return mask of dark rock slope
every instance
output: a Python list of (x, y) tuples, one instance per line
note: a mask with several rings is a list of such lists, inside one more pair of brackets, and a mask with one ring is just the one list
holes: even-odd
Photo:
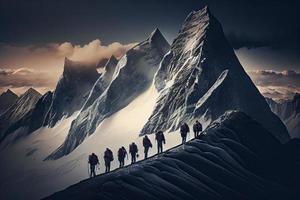
[(85, 102), (90, 91), (99, 76), (95, 66), (88, 64), (73, 61), (65, 57), (64, 69), (63, 73), (58, 83), (54, 92), (50, 110), (47, 117), (48, 119), (48, 123), (52, 128), (63, 116), (68, 117), (72, 115), (76, 111), (80, 110)]
[(295, 137), (300, 138), (300, 94), (295, 94), (293, 98), (294, 99), (284, 101), (279, 103), (278, 103), (273, 100), (269, 98), (266, 98), (267, 102), (268, 102), (271, 109), (274, 113), (278, 115), (285, 124), (289, 132), (290, 136), (294, 138)]
[(47, 198), (52, 200), (71, 199), (113, 199), (117, 200), (146, 199), (206, 199), (232, 200), (251, 199), (255, 200), (262, 199), (300, 199), (300, 194), (298, 187), (300, 183), (300, 144), (299, 140), (293, 140), (283, 145), (268, 131), (260, 124), (243, 113), (239, 112), (231, 112), (224, 115), (217, 120), (206, 129), (205, 135), (191, 141), (184, 146), (179, 146), (167, 151), (160, 155), (124, 168), (116, 170), (108, 174), (100, 175), (93, 179), (83, 181), (70, 187)]

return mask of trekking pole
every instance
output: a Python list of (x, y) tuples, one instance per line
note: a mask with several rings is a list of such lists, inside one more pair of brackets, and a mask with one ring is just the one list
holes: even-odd
[(87, 163), (88, 168), (87, 166), (88, 170), (88, 177), (90, 177), (90, 170), (89, 163)]

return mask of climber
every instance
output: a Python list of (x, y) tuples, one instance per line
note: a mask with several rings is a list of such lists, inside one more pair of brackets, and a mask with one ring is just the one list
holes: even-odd
[(130, 143), (129, 150), (130, 155), (131, 153), (131, 162), (132, 164), (136, 162), (136, 157), (138, 157), (138, 153), (137, 155), (138, 150), (137, 146), (133, 141), (131, 145)]
[(123, 145), (120, 149), (119, 147), (118, 154), (118, 159), (120, 164), (119, 165), (120, 169), (122, 167), (124, 167), (124, 161), (127, 154), (127, 152), (125, 148), (124, 147)]
[(195, 124), (193, 126), (193, 130), (195, 138), (199, 136), (199, 134), (202, 130), (202, 126), (200, 122), (197, 120), (196, 120)]
[(105, 169), (106, 174), (108, 172), (110, 172), (110, 166), (112, 160), (113, 162), (114, 157), (113, 159), (113, 154), (111, 150), (108, 148), (106, 148), (106, 151), (104, 153)]
[(165, 138), (163, 133), (162, 131), (158, 131), (155, 136), (155, 138), (157, 141), (157, 146), (158, 154), (163, 152), (163, 144), (167, 143), (165, 142)]
[(95, 168), (96, 170), (96, 165), (100, 164), (99, 163), (99, 161), (97, 155), (94, 153), (93, 153), (90, 155), (89, 156), (88, 162), (90, 166), (90, 178), (93, 177), (97, 176), (96, 175)]
[(182, 143), (183, 145), (186, 141), (188, 131), (189, 132), (190, 132), (189, 127), (186, 123), (183, 123), (180, 128), (180, 131), (182, 139)]
[(144, 155), (144, 159), (147, 159), (148, 155), (149, 148), (152, 148), (152, 144), (150, 140), (146, 134), (145, 137), (143, 139)]

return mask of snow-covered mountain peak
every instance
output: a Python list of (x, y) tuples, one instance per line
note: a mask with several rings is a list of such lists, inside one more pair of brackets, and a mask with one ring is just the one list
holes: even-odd
[(17, 96), (14, 92), (9, 89), (6, 90), (8, 91), (3, 92), (0, 96), (7, 95), (12, 95)]
[(25, 93), (21, 95), (21, 97), (26, 96), (36, 96), (41, 97), (42, 95), (37, 91), (33, 88), (29, 88)]
[[(131, 54), (133, 51), (137, 50), (143, 52), (147, 51), (147, 49), (153, 48), (162, 56), (170, 49), (170, 45), (165, 38), (158, 28), (156, 28), (145, 40), (139, 43), (127, 52), (127, 56)], [(135, 52), (134, 53), (135, 55)]]
[(263, 123), (282, 143), (290, 140), (286, 129), (280, 120), (270, 110), (264, 99), (242, 67), (224, 33), (221, 25), (215, 17), (210, 12), (207, 6), (202, 9), (191, 12), (185, 20), (176, 38), (172, 43), (170, 51), (165, 55), (155, 76), (155, 85), (160, 94), (153, 112), (148, 121), (140, 132), (143, 134), (148, 134), (153, 133), (159, 130), (168, 131), (176, 131), (182, 122), (192, 123), (196, 118), (206, 124), (216, 119), (228, 110), (239, 110), (244, 112)]

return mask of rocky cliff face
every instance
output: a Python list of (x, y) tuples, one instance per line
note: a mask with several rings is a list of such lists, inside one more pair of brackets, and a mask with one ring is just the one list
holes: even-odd
[[(100, 123), (105, 119), (126, 106), (134, 99), (148, 88), (152, 82), (154, 75), (157, 70), (161, 60), (169, 48), (169, 44), (157, 28), (147, 39), (141, 42), (127, 52), (119, 61), (114, 72), (108, 75), (106, 79), (105, 73), (98, 81), (90, 95), (92, 101), (88, 100), (85, 107), (73, 122), (68, 136), (62, 146), (48, 158), (58, 158), (69, 153), (81, 143), (88, 135), (92, 134)], [(108, 67), (108, 74), (109, 72), (109, 65)]]
[(69, 199), (97, 199), (97, 198), (114, 200), (121, 199), (174, 199), (178, 200), (185, 199), (205, 199), (218, 200), (247, 199), (251, 200), (264, 199), (299, 199), (300, 195), (297, 187), (300, 182), (299, 163), (299, 140), (294, 140), (283, 146), (268, 130), (245, 114), (240, 112), (228, 112), (217, 120), (206, 129), (204, 136), (194, 139), (183, 146), (181, 145), (159, 155), (124, 168), (118, 169), (110, 173), (98, 176), (92, 179), (86, 180), (72, 186), (47, 198), (52, 200)]
[(153, 133), (159, 130), (170, 131), (176, 130), (182, 122), (192, 123), (193, 120), (199, 118), (203, 123), (215, 120), (227, 110), (240, 110), (245, 112), (263, 124), (268, 129), (282, 142), (288, 142), (289, 136), (284, 125), (278, 117), (272, 113), (265, 100), (250, 79), (239, 62), (232, 48), (225, 37), (221, 26), (217, 19), (212, 15), (206, 6), (204, 9), (190, 13), (184, 22), (176, 38), (171, 46), (171, 50), (165, 56), (155, 77), (155, 85), (160, 94), (159, 98), (151, 116), (141, 131), (142, 134), (148, 134)]
[(285, 124), (289, 132), (291, 137), (295, 137), (300, 138), (300, 94), (295, 94), (294, 98), (292, 100), (288, 100), (280, 103), (278, 103), (273, 100), (269, 98), (266, 98), (267, 101), (271, 109), (274, 113), (278, 115)]
[(99, 76), (95, 66), (91, 66), (87, 64), (72, 61), (66, 58), (65, 57), (64, 69), (63, 73), (57, 85), (53, 95), (53, 98), (48, 116), (48, 123), (52, 128), (63, 116), (68, 117), (76, 111), (80, 110), (86, 100), (91, 89)]

